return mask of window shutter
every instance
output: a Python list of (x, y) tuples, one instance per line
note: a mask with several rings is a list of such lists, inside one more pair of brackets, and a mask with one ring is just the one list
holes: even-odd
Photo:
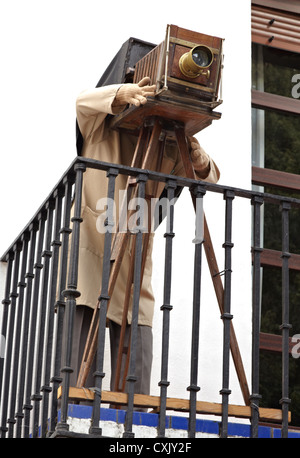
[(300, 14), (294, 14), (278, 10), (273, 8), (269, 8), (255, 5), (252, 5), (252, 28), (252, 42), (286, 50), (300, 53)]

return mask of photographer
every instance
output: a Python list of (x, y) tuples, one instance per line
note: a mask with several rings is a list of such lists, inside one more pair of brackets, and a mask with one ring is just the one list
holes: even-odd
[[(82, 156), (97, 160), (130, 166), (137, 141), (136, 136), (110, 128), (111, 115), (120, 114), (129, 103), (138, 106), (147, 103), (147, 97), (155, 95), (155, 86), (149, 86), (149, 78), (145, 77), (137, 84), (115, 84), (84, 91), (77, 99), (77, 121), (83, 139)], [(101, 283), (104, 234), (99, 233), (96, 228), (96, 223), (100, 213), (97, 207), (98, 200), (107, 195), (107, 180), (105, 172), (88, 168), (84, 175), (82, 202), (82, 222), (80, 232), (80, 240), (78, 286), (81, 295), (78, 301), (74, 333), (74, 345), (81, 343), (84, 346), (93, 310), (96, 305)], [(153, 234), (150, 234), (150, 238), (140, 296), (136, 373), (137, 379), (135, 387), (137, 393), (149, 394), (152, 359), (152, 323), (154, 307), (154, 299), (151, 284), (152, 262), (151, 256), (152, 252)], [(109, 320), (111, 348), (111, 390), (114, 390), (114, 378), (122, 318), (124, 297), (131, 256), (130, 245), (126, 250), (110, 303), (107, 316)], [(219, 170), (213, 161), (194, 138), (190, 138), (191, 159), (198, 179), (217, 182), (219, 178)], [(163, 155), (161, 173), (185, 176), (180, 154), (176, 146), (167, 144)], [(126, 175), (119, 175), (116, 180), (115, 197), (117, 210), (119, 207), (119, 191), (126, 189)], [(77, 374), (80, 365), (83, 348), (77, 348), (76, 353), (77, 360), (73, 362), (74, 373)], [(127, 317), (127, 335), (131, 324), (131, 305)], [(155, 197), (160, 197), (164, 184), (160, 184)], [(93, 386), (93, 380), (89, 379), (86, 386)]]

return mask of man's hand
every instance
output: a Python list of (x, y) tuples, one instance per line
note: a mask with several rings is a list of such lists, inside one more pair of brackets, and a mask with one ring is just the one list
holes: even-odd
[(154, 96), (155, 94), (156, 85), (149, 86), (150, 81), (150, 77), (145, 77), (137, 84), (127, 83), (121, 86), (118, 91), (114, 100), (113, 105), (114, 107), (119, 106), (123, 106), (128, 104), (132, 104), (136, 106), (144, 105), (147, 101), (147, 96)]
[(206, 152), (205, 151), (200, 145), (198, 141), (195, 137), (189, 137), (188, 140), (190, 145), (191, 151), (191, 158), (193, 165), (194, 169), (198, 172), (209, 172), (209, 169), (210, 159)]

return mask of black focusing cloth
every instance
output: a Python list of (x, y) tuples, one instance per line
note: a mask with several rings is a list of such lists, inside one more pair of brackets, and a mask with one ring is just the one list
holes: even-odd
[[(125, 42), (110, 63), (97, 84), (96, 87), (100, 87), (115, 84), (121, 84), (126, 82), (126, 78), (129, 73), (129, 69), (133, 69), (138, 61), (152, 50), (156, 45), (131, 37)], [(81, 155), (83, 144), (83, 138), (76, 120), (76, 140), (77, 154)]]

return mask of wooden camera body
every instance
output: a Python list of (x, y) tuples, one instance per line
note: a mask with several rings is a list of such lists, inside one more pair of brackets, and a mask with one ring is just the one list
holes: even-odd
[(174, 25), (168, 25), (165, 40), (153, 49), (137, 62), (133, 71), (133, 82), (136, 83), (146, 76), (150, 77), (151, 83), (156, 85), (156, 97), (149, 97), (147, 103), (143, 106), (137, 107), (131, 106), (113, 120), (113, 127), (134, 130), (138, 129), (146, 118), (157, 117), (183, 124), (187, 135), (193, 135), (211, 124), (213, 120), (221, 118), (221, 114), (212, 110), (222, 103), (218, 96), (221, 79), (223, 57), (222, 52), (223, 39), (184, 29)]

